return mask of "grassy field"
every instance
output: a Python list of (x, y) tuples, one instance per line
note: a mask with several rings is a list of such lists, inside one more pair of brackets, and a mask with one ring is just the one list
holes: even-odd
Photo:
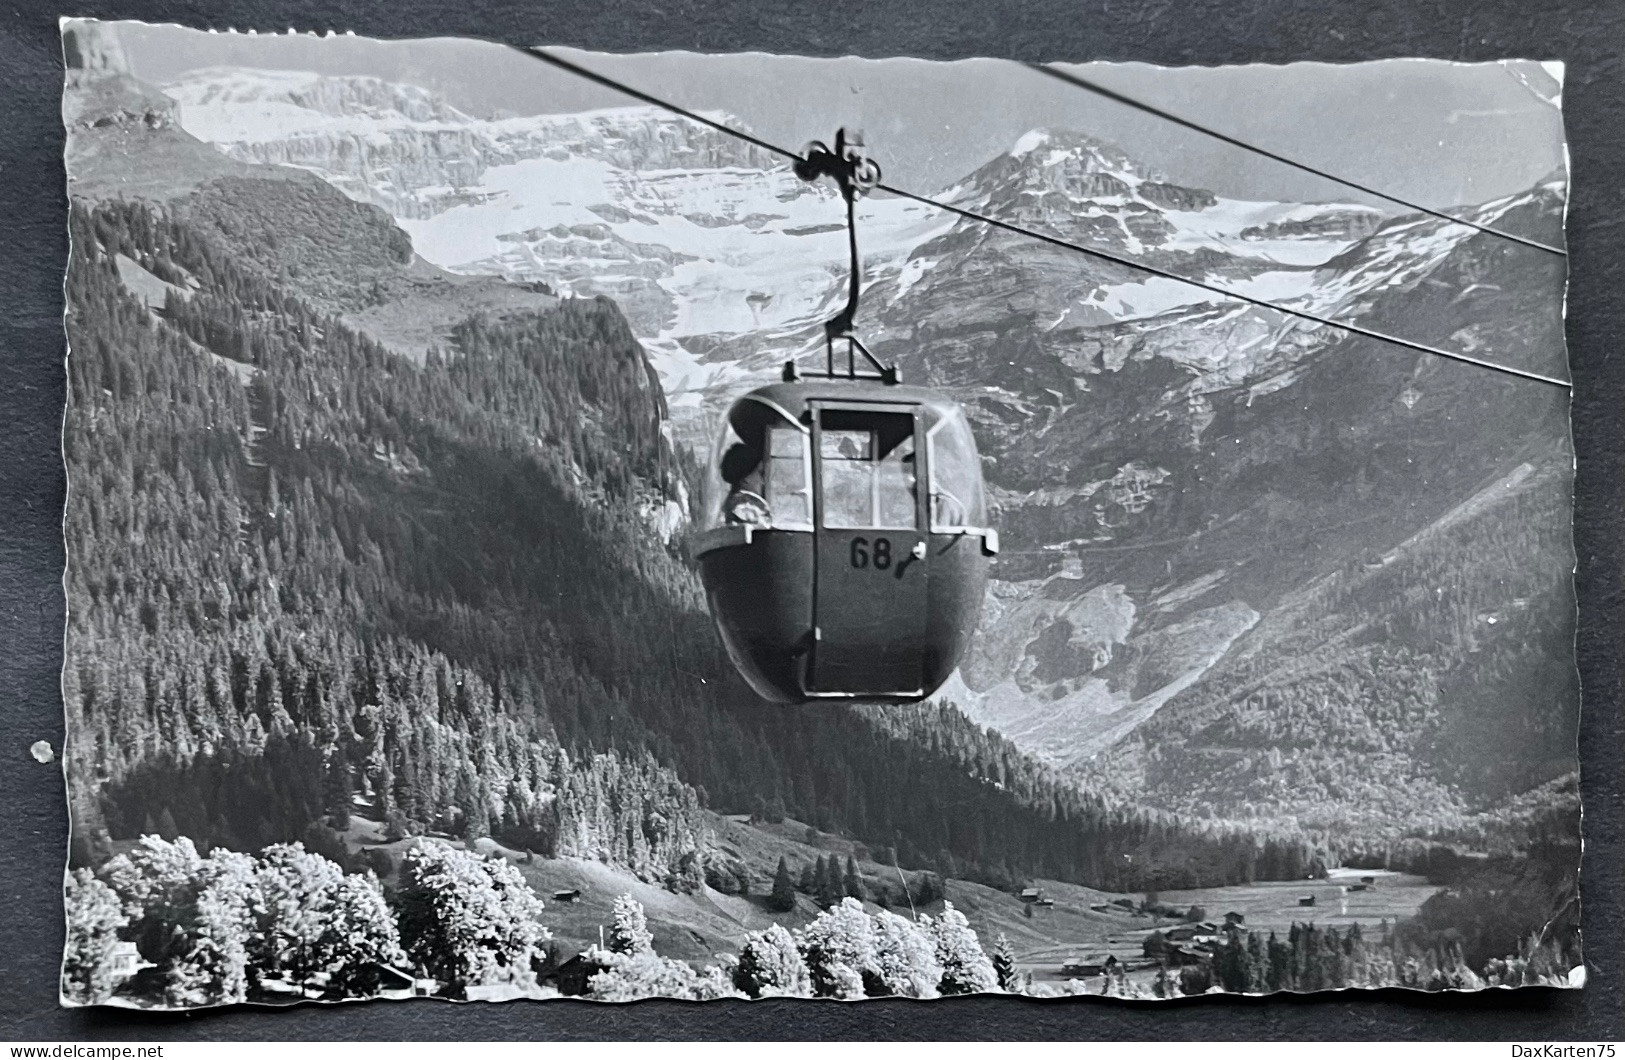
[[(1364, 927), (1375, 926), (1381, 921), (1409, 918), (1424, 901), (1439, 889), (1420, 877), (1374, 870), (1335, 870), (1330, 879), (1295, 882), (1274, 882), (1191, 891), (1160, 892), (1159, 899), (1165, 904), (1177, 906), (1202, 905), (1210, 919), (1220, 920), (1229, 911), (1242, 912), (1250, 929), (1286, 930), (1294, 921), (1343, 926), (1358, 922)], [(1367, 875), (1376, 881), (1364, 891), (1348, 891)], [(1299, 898), (1314, 896), (1314, 907), (1300, 907)]]
[[(1199, 905), (1208, 920), (1222, 923), (1226, 913), (1242, 913), (1248, 929), (1286, 932), (1294, 922), (1344, 926), (1357, 922), (1366, 927), (1409, 917), (1438, 889), (1421, 877), (1381, 871), (1337, 869), (1328, 880), (1258, 882), (1254, 884), (1193, 890), (1157, 892), (1158, 904), (1184, 909)], [(1037, 917), (1058, 916), (1051, 937), (1028, 948), (1017, 947), (1018, 962), (1039, 981), (1062, 981), (1061, 966), (1077, 959), (1099, 961), (1110, 955), (1130, 965), (1143, 959), (1143, 942), (1152, 931), (1177, 925), (1181, 920), (1121, 912), (1093, 913), (1106, 924), (1098, 931), (1070, 916), (1080, 906), (1085, 909), (1123, 897), (1060, 883), (1047, 883), (1043, 890), (1057, 902), (1052, 911), (1039, 912)], [(1376, 882), (1362, 891), (1348, 891), (1364, 876), (1373, 876)], [(1314, 896), (1314, 906), (1300, 906), (1300, 898)], [(1128, 895), (1138, 904), (1146, 896)]]

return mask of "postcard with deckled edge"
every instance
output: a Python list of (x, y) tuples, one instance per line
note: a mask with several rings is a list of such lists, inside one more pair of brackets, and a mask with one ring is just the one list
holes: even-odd
[(398, 41), (64, 19), (68, 277), (66, 760), (72, 819), (62, 1003), (168, 1009), (362, 998), (1120, 996), (1581, 985), (1572, 446), (1564, 326), (1566, 169), (1559, 63), (1422, 61), (1203, 68), (670, 53), (626, 55), (449, 39)]

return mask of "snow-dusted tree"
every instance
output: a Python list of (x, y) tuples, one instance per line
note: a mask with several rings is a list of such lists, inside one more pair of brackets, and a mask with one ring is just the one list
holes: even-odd
[(728, 996), (740, 996), (720, 969), (709, 967), (698, 973), (689, 964), (661, 956), (649, 948), (633, 954), (610, 954), (608, 967), (591, 978), (589, 985), (590, 996), (595, 999), (609, 1001), (628, 1001), (659, 997), (693, 1000), (707, 1000)]
[(171, 842), (148, 834), (132, 850), (111, 860), (105, 870), (106, 880), (121, 899), (142, 957), (161, 967), (166, 979), (166, 1001), (173, 1006), (186, 1007), (237, 1002), (246, 998), (248, 949), (255, 939), (260, 901), (252, 857), (218, 848), (207, 859), (200, 856), (190, 838), (181, 837)]
[(923, 919), (925, 930), (906, 919), (888, 911), (883, 911), (872, 917), (875, 928), (875, 973), (865, 975), (866, 992), (871, 996), (891, 995), (918, 998), (937, 997), (939, 983), (943, 975), (943, 969), (936, 956), (935, 940), (926, 933), (930, 927), (930, 918)]
[(168, 966), (166, 990), (170, 1004), (181, 1007), (237, 1003), (246, 999), (248, 983), (248, 952), (255, 939), (260, 899), (253, 857), (217, 847), (204, 862), (204, 870), (196, 895), (195, 913), (189, 934), (189, 949), (175, 957)]
[(855, 899), (846, 898), (825, 911), (801, 932), (800, 944), (816, 997), (859, 998), (865, 996), (864, 973), (878, 974), (875, 925)]
[(162, 967), (178, 946), (183, 949), (185, 932), (195, 911), (196, 893), (206, 865), (190, 839), (184, 837), (172, 842), (146, 834), (126, 853), (113, 857), (104, 868), (104, 878), (123, 903), (124, 912), (133, 926), (136, 941), (142, 957)]
[(1002, 932), (996, 938), (991, 961), (999, 987), (1008, 992), (1020, 992), (1022, 987), (1021, 976), (1017, 970), (1011, 944), (1007, 935)]
[(330, 988), (348, 997), (375, 994), (380, 986), (378, 966), (406, 964), (395, 918), (385, 898), (380, 882), (370, 872), (363, 875), (346, 875), (333, 899), (333, 912), (318, 943), (318, 952), (323, 953), (324, 967), (330, 976)]
[(698, 974), (695, 989), (695, 1000), (712, 1000), (727, 997), (742, 997), (741, 992), (733, 986), (731, 974), (723, 968), (715, 965), (707, 965)]
[(824, 996), (840, 999), (860, 999), (866, 996), (865, 986), (862, 975), (845, 964), (835, 964), (829, 968), (828, 982)]
[(110, 965), (113, 948), (119, 940), (117, 933), (129, 923), (116, 893), (84, 868), (72, 871), (65, 880), (65, 908), (67, 932), (62, 968), (61, 993), (64, 1002), (74, 1004), (97, 1004), (109, 998), (116, 986)]
[(1087, 987), (1082, 981), (1075, 979), (1070, 979), (1060, 983), (1029, 983), (1026, 992), (1031, 996), (1040, 998), (1074, 996), (1085, 996), (1088, 992)]
[(943, 911), (932, 924), (937, 956), (943, 970), (939, 991), (944, 995), (987, 992), (999, 990), (998, 980), (992, 964), (983, 951), (977, 937), (965, 918), (951, 903), (945, 902)]
[(322, 967), (324, 955), (315, 950), (332, 914), (332, 897), (342, 883), (343, 873), (337, 864), (294, 843), (269, 846), (260, 853), (256, 872), (262, 895), (259, 938), (251, 954), (257, 975), (271, 977), (285, 975), (295, 983), (303, 983)]
[(448, 984), (455, 991), (474, 984), (533, 981), (530, 963), (550, 934), (540, 921), (543, 905), (517, 870), (505, 861), (486, 860), (471, 852), (434, 843), (423, 843), (408, 852), (401, 867), (399, 897), (401, 942), (409, 958), (434, 977)]
[(812, 996), (812, 986), (808, 968), (791, 933), (775, 923), (765, 930), (751, 933), (741, 951), (733, 976), (734, 985), (751, 998), (766, 996)]
[(628, 894), (623, 894), (615, 899), (607, 943), (609, 952), (621, 955), (632, 956), (653, 950), (653, 937), (647, 926), (647, 922), (643, 906)]
[(294, 843), (269, 847), (259, 856), (258, 875), (263, 901), (260, 938), (251, 963), (261, 974), (280, 971), (301, 984), (320, 971), (329, 977), (329, 988), (349, 997), (375, 992), (379, 983), (376, 965), (405, 963), (397, 926), (374, 876), (347, 875), (331, 861)]
[(721, 969), (711, 966), (698, 973), (688, 963), (664, 957), (655, 952), (642, 905), (628, 894), (616, 898), (607, 948), (594, 947), (587, 952), (590, 959), (605, 967), (589, 981), (589, 992), (596, 1000), (627, 1001), (655, 997), (701, 1000), (740, 995)]

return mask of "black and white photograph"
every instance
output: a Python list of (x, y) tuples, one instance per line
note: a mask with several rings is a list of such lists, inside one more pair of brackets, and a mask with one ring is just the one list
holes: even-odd
[(1561, 64), (1541, 57), (1192, 67), (577, 50), (455, 38), (405, 39), (62, 19), (67, 226), (65, 766), (70, 807), (61, 1004), (169, 1010), (363, 999), (936, 998), (968, 994), (1146, 999), (1377, 989), (1581, 988), (1579, 726), (1565, 219), (1569, 188)]

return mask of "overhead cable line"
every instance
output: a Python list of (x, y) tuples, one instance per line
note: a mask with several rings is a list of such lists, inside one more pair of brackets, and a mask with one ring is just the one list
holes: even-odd
[(1263, 147), (1244, 141), (1087, 79), (1046, 64), (1029, 62), (1022, 64), (1033, 70), (1115, 102), (1299, 170), (1402, 207), (1566, 258), (1566, 250), (1543, 242), (1431, 208), (1300, 162)]
[[(1219, 296), (1422, 353), (1562, 388), (1573, 385), (1566, 380), (1414, 341), (1270, 301), (1179, 274), (1166, 269), (1025, 227), (880, 182), (875, 189), (993, 227), (1135, 270), (1200, 289)], [(803, 161), (800, 154), (586, 68), (540, 48), (514, 45), (517, 50), (602, 86), (696, 122), (790, 160)]]

